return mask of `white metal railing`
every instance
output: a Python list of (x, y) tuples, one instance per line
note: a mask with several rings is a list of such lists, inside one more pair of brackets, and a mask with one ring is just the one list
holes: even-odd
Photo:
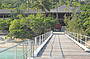
[[(49, 32), (48, 32), (44, 34), (40, 35), (34, 38), (36, 39), (32, 40), (28, 40), (30, 39), (24, 41), (20, 43), (18, 43), (15, 45), (10, 47), (4, 48), (4, 49), (0, 47), (0, 59), (10, 59), (8, 58), (17, 59), (28, 59), (28, 57), (33, 57), (34, 55), (34, 51), (47, 39), (52, 33), (52, 31), (51, 31)], [(1, 45), (5, 44), (3, 43), (4, 44), (0, 44)], [(13, 56), (11, 56), (12, 53)], [(8, 45), (7, 44), (7, 46), (8, 46)], [(12, 52), (11, 53), (11, 51), (12, 51)]]
[(68, 35), (81, 44), (88, 48), (90, 48), (90, 43), (89, 40), (90, 42), (90, 37), (85, 35), (80, 34), (72, 32), (66, 32), (67, 36)]
[(52, 33), (52, 31), (48, 32), (44, 34), (40, 35), (36, 37), (35, 38), (34, 43), (35, 41), (35, 45), (41, 45)]
[(54, 33), (51, 31), (46, 33), (35, 37), (34, 42), (35, 46), (34, 49), (36, 50), (47, 38), (52, 34)]
[(53, 31), (49, 31), (51, 32), (48, 32), (44, 34), (40, 35), (34, 38), (36, 39), (33, 41), (35, 41), (35, 45), (36, 47), (32, 58), (35, 57), (37, 57), (39, 53), (43, 48), (50, 39), (52, 37), (53, 33)]
[[(9, 48), (7, 44), (7, 47), (1, 48), (0, 46), (0, 59), (10, 59), (8, 58), (17, 59), (26, 59), (28, 57), (26, 56), (31, 56), (32, 46), (32, 42), (34, 41), (27, 40), (20, 43), (18, 43), (15, 45), (10, 47)], [(0, 45), (2, 45), (1, 43)], [(28, 52), (30, 53), (27, 53)], [(12, 55), (12, 56), (11, 57), (11, 55)]]

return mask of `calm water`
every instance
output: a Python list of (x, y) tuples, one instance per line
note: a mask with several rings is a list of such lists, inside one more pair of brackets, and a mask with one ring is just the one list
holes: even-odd
[[(24, 59), (23, 54), (23, 48), (12, 48), (8, 50), (1, 53), (0, 54), (0, 59)], [(0, 51), (4, 49), (6, 48), (0, 48)]]

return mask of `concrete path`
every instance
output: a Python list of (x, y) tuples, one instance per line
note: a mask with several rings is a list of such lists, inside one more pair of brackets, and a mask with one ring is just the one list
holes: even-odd
[(90, 59), (90, 53), (89, 52), (85, 52), (85, 51), (81, 49), (83, 48), (81, 48), (77, 45), (71, 40), (63, 34), (54, 34), (53, 36), (48, 43), (42, 50), (39, 54), (37, 58), (34, 59)]

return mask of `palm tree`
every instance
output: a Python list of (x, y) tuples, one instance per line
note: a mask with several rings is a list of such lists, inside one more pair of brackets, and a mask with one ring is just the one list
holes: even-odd
[(52, 3), (48, 0), (36, 0), (32, 3), (34, 3), (33, 7), (39, 9), (40, 9), (46, 12), (49, 11), (50, 11), (51, 5)]

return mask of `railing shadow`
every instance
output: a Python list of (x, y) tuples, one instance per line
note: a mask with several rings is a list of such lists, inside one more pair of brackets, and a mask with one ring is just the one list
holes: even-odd
[(37, 57), (41, 57), (43, 54), (43, 53), (45, 50), (47, 46), (50, 41), (50, 39), (45, 46), (44, 46), (40, 52)]

